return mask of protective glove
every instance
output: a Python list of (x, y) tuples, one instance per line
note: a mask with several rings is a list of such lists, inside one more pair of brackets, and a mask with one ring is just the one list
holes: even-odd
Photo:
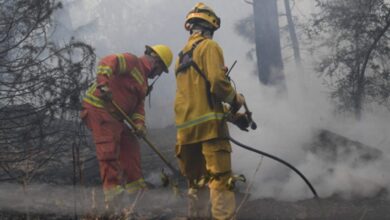
[(134, 134), (141, 138), (145, 136), (146, 136), (147, 130), (144, 124), (137, 124), (136, 127), (136, 131), (135, 129)]
[(232, 113), (236, 113), (244, 104), (245, 103), (245, 99), (243, 95), (238, 93), (237, 93), (231, 106)]
[(231, 122), (242, 130), (247, 131), (249, 131), (248, 128), (250, 124), (250, 122), (246, 114), (244, 113), (236, 113), (236, 114), (232, 116), (229, 120)]
[(106, 84), (100, 84), (102, 85), (98, 85), (97, 87), (100, 92), (100, 94), (99, 98), (101, 98), (104, 102), (109, 103), (111, 102), (112, 98), (112, 94), (109, 88)]
[(97, 87), (100, 93), (98, 95), (99, 98), (103, 100), (104, 109), (109, 112), (111, 116), (120, 121), (124, 120), (123, 119), (123, 116), (119, 113), (115, 107), (112, 102), (112, 94), (108, 86), (104, 84), (102, 85), (98, 85)]

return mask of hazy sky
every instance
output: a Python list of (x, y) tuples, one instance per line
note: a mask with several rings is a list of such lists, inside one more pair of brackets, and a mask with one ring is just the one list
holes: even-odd
[[(226, 65), (230, 66), (234, 60), (239, 60), (231, 75), (237, 85), (237, 90), (244, 94), (259, 126), (258, 130), (246, 134), (232, 127), (232, 135), (238, 139), (257, 148), (285, 159), (299, 168), (313, 182), (320, 196), (328, 196), (335, 192), (369, 195), (375, 193), (380, 187), (389, 188), (390, 184), (388, 155), (389, 151), (390, 118), (388, 111), (372, 108), (371, 112), (364, 115), (363, 120), (358, 122), (345, 115), (335, 115), (328, 99), (327, 88), (322, 85), (322, 81), (312, 69), (312, 57), (307, 56), (307, 52), (303, 51), (304, 71), (295, 69), (292, 63), (285, 62), (285, 71), (289, 93), (287, 99), (282, 99), (276, 95), (274, 89), (261, 86), (253, 72), (256, 64), (246, 59), (246, 54), (253, 46), (234, 32), (233, 27), (238, 20), (252, 14), (251, 6), (240, 0), (209, 0), (204, 2), (214, 9), (221, 18), (221, 28), (215, 34), (214, 38), (224, 50)], [(99, 58), (108, 54), (128, 51), (140, 56), (144, 52), (144, 45), (161, 43), (170, 46), (176, 56), (187, 40), (188, 34), (183, 27), (186, 14), (198, 2), (191, 0), (150, 0), (146, 1), (124, 0), (66, 0), (64, 10), (57, 13), (58, 29), (57, 36), (59, 41), (68, 39), (72, 36), (85, 41), (95, 47)], [(373, 164), (363, 165), (357, 169), (352, 165), (353, 155), (344, 159), (345, 163), (335, 164), (321, 159), (305, 151), (302, 146), (310, 140), (314, 132), (319, 129), (328, 129), (355, 140), (382, 150), (385, 158)], [(300, 199), (310, 197), (310, 191), (298, 177), (282, 166), (268, 159), (264, 159), (259, 172), (256, 176), (254, 193), (259, 196), (269, 196), (285, 199)], [(175, 80), (172, 67), (170, 73), (161, 77), (152, 95), (152, 109), (147, 109), (147, 122), (149, 127), (164, 127), (173, 123), (173, 102), (175, 91)], [(234, 147), (233, 160), (235, 170), (251, 177), (259, 161), (259, 157)], [(302, 20), (309, 17), (314, 10), (314, 0), (298, 0), (292, 12)], [(334, 169), (332, 174), (327, 173), (327, 169)], [(280, 23), (286, 23), (282, 17)]]

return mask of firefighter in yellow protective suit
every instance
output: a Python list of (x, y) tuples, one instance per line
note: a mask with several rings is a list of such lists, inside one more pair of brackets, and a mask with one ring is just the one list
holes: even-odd
[[(229, 104), (236, 109), (240, 108), (245, 101), (243, 96), (236, 92), (227, 78), (222, 50), (216, 41), (212, 40), (213, 34), (220, 26), (220, 19), (211, 8), (202, 3), (198, 3), (187, 15), (184, 27), (190, 32), (189, 40), (180, 53), (175, 66), (177, 88), (175, 100), (175, 121), (177, 129), (177, 136), (176, 153), (181, 171), (188, 181), (189, 186), (188, 195), (189, 200), (188, 214), (190, 218), (209, 218), (209, 199), (211, 203), (211, 214), (214, 219), (232, 219), (235, 209), (235, 198), (234, 193), (228, 186), (228, 181), (232, 178), (231, 161), (231, 146), (228, 139), (228, 130), (223, 102)], [(246, 116), (242, 114), (232, 118), (241, 119)], [(234, 120), (238, 122), (246, 120)]]

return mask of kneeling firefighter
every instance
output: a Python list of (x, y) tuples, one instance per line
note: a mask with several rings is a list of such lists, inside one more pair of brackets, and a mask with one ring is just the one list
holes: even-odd
[[(177, 136), (176, 153), (181, 171), (188, 181), (188, 195), (189, 199), (188, 214), (190, 218), (209, 218), (209, 199), (211, 203), (211, 214), (214, 219), (232, 219), (235, 209), (235, 196), (229, 184), (233, 176), (231, 164), (231, 148), (223, 103), (227, 103), (233, 108), (237, 110), (245, 103), (244, 97), (235, 91), (227, 77), (223, 54), (222, 50), (216, 41), (212, 40), (214, 32), (220, 27), (220, 19), (211, 8), (202, 3), (198, 3), (186, 16), (185, 27), (190, 34), (188, 41), (179, 55), (175, 68), (177, 85), (174, 109), (175, 113), (175, 121), (177, 129)], [(235, 123), (244, 129), (248, 126), (245, 114), (236, 113), (232, 118)]]

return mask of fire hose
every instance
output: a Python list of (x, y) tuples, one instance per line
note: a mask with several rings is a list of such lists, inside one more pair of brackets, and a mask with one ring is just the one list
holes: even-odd
[[(270, 154), (254, 148), (241, 143), (230, 136), (228, 138), (235, 144), (242, 148), (246, 149), (247, 150), (264, 156), (272, 159), (276, 161), (281, 163), (291, 169), (302, 178), (307, 185), (309, 187), (315, 198), (318, 198), (317, 192), (307, 178), (296, 168), (289, 163), (283, 160), (282, 159)], [(252, 114), (247, 105), (245, 101), (243, 105), (244, 106), (245, 112), (246, 115), (250, 126), (252, 130), (256, 130), (257, 126), (257, 124), (253, 121)]]
[[(315, 198), (318, 198), (317, 192), (307, 178), (296, 168), (289, 163), (275, 156), (249, 146), (241, 143), (230, 136), (228, 138), (235, 144), (242, 148), (246, 149), (247, 150), (264, 156), (272, 159), (286, 166), (292, 170), (302, 178), (308, 187), (309, 187)], [(252, 113), (249, 109), (247, 104), (244, 100), (243, 106), (245, 110), (245, 114), (247, 117), (248, 123), (252, 130), (256, 130), (257, 126), (252, 117)], [(234, 62), (227, 72), (226, 76), (230, 82), (231, 80), (229, 74), (237, 62), (237, 60), (234, 61)], [(230, 112), (232, 112), (229, 114), (234, 114), (239, 110), (233, 106), (233, 107)]]
[(232, 141), (232, 142), (240, 147), (250, 151), (267, 157), (277, 161), (285, 165), (291, 169), (301, 177), (305, 182), (310, 189), (313, 194), (315, 198), (318, 198), (317, 192), (316, 191), (312, 185), (304, 175), (297, 169), (293, 166), (287, 162), (277, 157), (267, 153), (243, 144), (229, 136), (230, 141)]

